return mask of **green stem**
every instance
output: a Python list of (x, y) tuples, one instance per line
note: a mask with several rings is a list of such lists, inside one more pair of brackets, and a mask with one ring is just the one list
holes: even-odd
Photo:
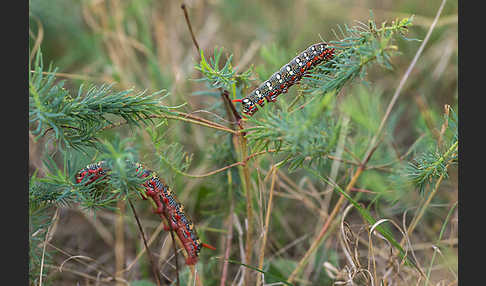
[[(441, 240), (450, 217), (452, 217), (451, 216), (457, 205), (457, 200), (451, 208), (444, 222), (442, 227), (438, 238), (436, 244), (439, 244)], [(437, 251), (435, 249), (429, 266), (429, 267), (424, 285), (425, 285), (429, 284), (429, 281), (430, 275)]]
[[(247, 222), (247, 230), (245, 250), (246, 263), (251, 265), (252, 252), (253, 240), (252, 242), (253, 230), (253, 211), (251, 194), (250, 190), (251, 190), (250, 172), (247, 164), (242, 166), (243, 179), (243, 184), (244, 190), (246, 197)], [(245, 137), (240, 133), (238, 137), (240, 148), (240, 153), (242, 158), (247, 158), (247, 141)], [(250, 272), (246, 271), (245, 276), (245, 285), (249, 285), (249, 276)]]

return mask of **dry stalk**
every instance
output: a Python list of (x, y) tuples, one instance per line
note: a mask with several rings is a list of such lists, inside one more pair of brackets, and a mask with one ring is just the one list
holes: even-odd
[[(269, 196), (266, 213), (265, 222), (263, 233), (263, 240), (261, 244), (260, 251), (258, 267), (259, 269), (263, 269), (263, 265), (265, 249), (268, 233), (270, 220), (271, 210), (272, 212), (273, 193), (275, 185), (277, 166), (275, 165), (271, 168), (270, 172), (272, 177), (271, 178), (271, 184), (269, 192)], [(261, 285), (263, 277), (263, 274), (259, 275), (257, 275), (257, 281), (256, 285)]]
[[(119, 212), (118, 216), (115, 222), (115, 274), (117, 279), (120, 278), (124, 279), (122, 274), (124, 268), (125, 256), (125, 250), (124, 227), (125, 201), (119, 200), (117, 204)], [(124, 285), (118, 282), (117, 281), (117, 286)]]
[(231, 172), (229, 171), (227, 172), (228, 182), (228, 186), (230, 186), (229, 191), (231, 198), (231, 202), (229, 215), (227, 220), (228, 230), (228, 234), (226, 238), (225, 245), (225, 247), (223, 259), (222, 274), (221, 275), (220, 286), (225, 286), (228, 270), (228, 260), (230, 255), (232, 238), (233, 238), (233, 220), (234, 204), (231, 187), (232, 185), (232, 181)]

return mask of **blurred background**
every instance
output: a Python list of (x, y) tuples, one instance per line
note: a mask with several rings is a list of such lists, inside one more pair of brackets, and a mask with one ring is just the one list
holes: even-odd
[[(254, 87), (310, 44), (325, 40), (336, 40), (341, 27), (355, 25), (357, 21), (367, 23), (371, 11), (378, 26), (383, 22), (414, 16), (407, 38), (423, 39), (434, 18), (441, 1), (405, 0), (328, 1), (324, 0), (189, 0), (185, 1), (153, 0), (29, 0), (29, 43), (31, 52), (41, 48), (45, 63), (58, 67), (58, 79), (66, 79), (66, 84), (75, 92), (82, 82), (115, 84), (115, 88), (152, 92), (164, 89), (170, 93), (163, 103), (171, 106), (187, 103), (181, 110), (188, 112), (207, 110), (222, 115), (219, 94), (194, 80), (202, 76), (193, 66), (199, 62), (199, 55), (194, 47), (181, 5), (186, 5), (197, 41), (207, 58), (218, 48), (222, 48), (225, 59), (233, 54), (232, 63), (239, 73), (251, 68)], [(439, 127), (446, 103), (457, 111), (458, 81), (458, 1), (447, 1), (439, 21), (403, 92), (398, 104), (400, 112), (395, 135), (398, 147), (409, 146), (416, 140), (424, 126), (434, 124)], [(95, 216), (73, 207), (61, 210), (59, 224), (52, 239), (54, 265), (59, 265), (70, 255), (86, 255), (96, 260), (84, 266), (69, 262), (64, 266), (72, 271), (52, 271), (49, 278), (53, 285), (106, 285), (78, 274), (82, 272), (96, 277), (97, 269), (113, 265), (115, 244), (123, 246), (125, 266), (133, 262), (138, 252), (143, 249), (134, 220), (126, 209), (124, 235), (115, 232), (114, 225), (118, 218), (112, 211), (98, 211)], [(214, 192), (222, 191), (221, 182), (226, 181), (226, 173), (220, 173), (215, 178), (191, 179), (170, 174), (170, 180), (194, 221), (199, 222), (202, 239), (216, 245), (220, 251), (203, 255), (206, 264), (201, 272), (206, 285), (217, 285), (221, 270), (220, 261), (208, 257), (221, 255), (223, 247), (220, 231), (225, 217), (218, 217), (218, 210), (223, 202), (214, 201)], [(186, 152), (193, 155), (190, 173), (197, 174), (233, 163), (224, 160), (218, 135), (196, 126), (178, 123), (170, 125), (171, 130), (164, 140), (180, 143)], [(399, 39), (396, 44), (401, 54), (393, 58), (393, 71), (370, 70), (366, 80), (381, 91), (383, 104), (388, 102), (420, 45), (420, 41), (407, 41)], [(293, 218), (285, 220), (285, 207), (280, 208), (277, 199), (275, 231), (270, 240), (279, 240), (279, 229), (291, 238), (295, 238), (312, 229), (313, 220)], [(135, 285), (150, 285), (151, 276), (147, 258), (143, 256), (124, 277)], [(151, 207), (141, 202), (139, 206), (144, 226), (152, 232), (161, 222), (151, 214)], [(442, 193), (439, 199), (444, 203), (457, 201), (457, 170), (450, 174), (449, 190)], [(435, 286), (442, 280), (453, 281), (449, 271), (439, 271), (432, 275)], [(143, 145), (144, 135), (139, 135), (141, 158), (150, 162), (151, 149)], [(313, 285), (328, 285), (329, 274), (322, 270), (319, 277)], [(275, 263), (274, 272), (285, 273), (285, 268), (293, 266)], [(304, 251), (298, 249), (287, 254), (287, 258), (299, 258)], [(430, 217), (432, 226), (439, 228), (442, 221)], [(278, 243), (271, 243), (272, 254), (283, 246)], [(159, 238), (154, 245), (161, 247), (165, 239)], [(40, 160), (34, 151), (30, 161)], [(311, 217), (311, 213), (303, 211), (302, 217)], [(202, 114), (212, 120), (220, 120), (212, 116)], [(131, 130), (114, 130), (128, 134)], [(457, 253), (451, 253), (453, 264)], [(447, 269), (451, 267), (447, 262), (443, 267)]]

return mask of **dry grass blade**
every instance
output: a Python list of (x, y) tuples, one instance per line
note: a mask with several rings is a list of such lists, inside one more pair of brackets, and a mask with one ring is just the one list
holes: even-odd
[[(425, 275), (423, 271), (420, 266), (420, 265), (411, 245), (411, 243), (407, 234), (397, 223), (390, 219), (380, 219), (374, 224), (370, 228), (368, 240), (369, 240), (369, 248), (372, 254), (373, 262), (373, 268), (375, 273), (375, 277), (377, 277), (376, 270), (376, 262), (373, 254), (374, 250), (371, 235), (374, 234), (381, 239), (385, 241), (389, 244), (391, 251), (393, 243), (386, 238), (379, 234), (374, 232), (376, 228), (377, 228), (382, 224), (386, 222), (390, 222), (403, 236), (407, 243), (407, 248), (405, 248), (405, 253), (398, 266), (403, 264), (407, 261), (407, 257), (409, 250), (416, 264), (417, 264), (415, 268), (419, 272), (420, 276), (419, 275), (418, 280), (422, 279)], [(385, 280), (387, 275), (384, 275), (382, 279)], [(399, 272), (399, 269), (396, 271)], [(378, 281), (375, 282), (378, 283)]]
[[(443, 225), (442, 225), (440, 233), (436, 243), (437, 246), (433, 245), (431, 246), (434, 248), (434, 252), (427, 272), (426, 283), (429, 283), (429, 281), (436, 254), (437, 253), (439, 253), (442, 257), (442, 254), (439, 246), (444, 233), (447, 225), (452, 215), (454, 210), (456, 209), (457, 205), (457, 200), (452, 206), (450, 209), (448, 214), (444, 221)], [(451, 272), (454, 276), (457, 281), (457, 274), (456, 274), (451, 268), (450, 270)]]
[[(38, 28), (38, 32), (36, 37), (35, 35), (35, 42), (30, 54), (29, 61), (29, 63), (31, 63), (37, 51), (40, 47), (41, 44), (44, 37), (44, 29), (42, 24), (38, 17), (37, 17), (34, 15), (29, 15), (36, 21)], [(32, 34), (31, 36), (34, 38), (34, 37)], [(29, 32), (31, 32), (30, 30), (29, 28)]]
[(81, 255), (75, 255), (77, 256), (72, 256), (64, 260), (59, 267), (59, 272), (62, 272), (62, 269), (65, 263), (73, 259), (81, 259), (79, 258), (85, 259), (91, 261), (95, 261), (95, 259), (93, 259), (93, 258)]
[[(60, 253), (61, 253), (69, 258), (67, 259), (73, 259), (81, 264), (86, 267), (87, 270), (93, 268), (93, 265), (87, 263), (82, 260), (78, 260), (77, 256), (72, 255), (64, 250), (59, 248), (54, 245), (50, 243), (48, 243), (49, 247), (51, 247)], [(104, 273), (109, 277), (110, 277), (115, 280), (115, 275), (114, 275), (103, 267), (99, 265), (95, 268), (98, 273)], [(91, 261), (98, 262), (99, 264), (99, 260), (88, 257), (82, 257), (85, 258)]]
[(341, 220), (340, 230), (341, 229), (340, 243), (344, 254), (346, 259), (351, 266), (351, 270), (354, 271), (359, 267), (359, 261), (356, 261), (352, 255), (350, 254), (352, 253), (351, 248), (349, 244), (348, 234), (352, 234), (352, 232), (349, 226), (345, 222), (345, 220), (348, 214), (353, 207), (353, 205), (350, 205), (345, 208)]
[[(406, 237), (406, 233), (393, 220), (387, 219), (380, 219), (373, 224), (365, 227), (361, 227), (359, 232), (355, 234), (345, 220), (354, 205), (349, 205), (344, 211), (340, 228), (341, 232), (340, 239), (341, 247), (347, 262), (343, 268), (339, 270), (328, 263), (325, 267), (326, 271), (333, 277), (336, 285), (401, 285), (398, 280), (402, 271), (399, 266), (406, 262), (406, 253), (399, 263), (394, 263), (397, 257), (393, 253), (393, 243), (376, 231), (382, 224), (388, 222), (392, 224)], [(372, 236), (380, 238), (380, 240), (385, 242), (390, 252), (387, 260), (382, 254), (379, 263), (375, 256), (376, 248)], [(366, 244), (368, 251), (366, 255), (368, 262), (367, 266), (362, 266), (359, 258), (362, 256), (359, 249), (360, 233), (366, 230), (368, 240)], [(408, 272), (407, 278), (415, 278), (417, 283), (421, 281), (423, 277), (422, 275), (414, 275)], [(406, 251), (412, 251), (412, 255), (417, 260), (410, 246)], [(349, 243), (355, 241), (353, 246)], [(411, 283), (410, 281), (405, 283)]]
[[(63, 271), (65, 272), (69, 272), (76, 275), (83, 277), (89, 280), (94, 280), (92, 281), (98, 282), (109, 283), (114, 281), (117, 282), (121, 283), (124, 285), (130, 285), (130, 283), (126, 280), (122, 278), (118, 277), (108, 277), (100, 279), (99, 277), (95, 277), (79, 271), (74, 269), (66, 268), (64, 267)], [(58, 267), (53, 265), (46, 265), (46, 268), (51, 268), (57, 270), (58, 270)]]
[(51, 224), (48, 227), (43, 245), (42, 255), (41, 262), (40, 271), (39, 282), (39, 286), (42, 286), (42, 276), (43, 272), (45, 255), (46, 249), (48, 242), (52, 239), (52, 235), (51, 233), (52, 229), (55, 229), (58, 221), (59, 215), (59, 208), (57, 208), (51, 220)]
[[(270, 221), (270, 217), (272, 210), (273, 194), (275, 185), (277, 166), (273, 165), (270, 172), (271, 176), (271, 184), (269, 192), (269, 197), (266, 212), (265, 223), (263, 232), (263, 239), (261, 244), (260, 251), (258, 267), (259, 269), (263, 269), (263, 265), (265, 250), (266, 243), (268, 235)], [(262, 275), (258, 275), (257, 277), (257, 281), (256, 285), (260, 285), (262, 280), (263, 281), (264, 281), (263, 272)]]
[[(345, 115), (342, 120), (342, 128), (340, 132), (338, 144), (336, 149), (335, 156), (333, 156), (335, 159), (332, 164), (330, 176), (331, 180), (335, 181), (338, 173), (344, 148), (344, 146), (350, 119), (349, 116)], [(325, 191), (327, 194), (322, 205), (325, 212), (328, 213), (328, 211), (331, 200), (333, 193), (333, 189), (334, 189), (332, 185), (328, 185)]]

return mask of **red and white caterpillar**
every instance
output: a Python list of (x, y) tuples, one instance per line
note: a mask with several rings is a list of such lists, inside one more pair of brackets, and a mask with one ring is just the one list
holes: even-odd
[(302, 77), (310, 70), (317, 65), (324, 61), (327, 61), (333, 58), (335, 49), (333, 48), (329, 48), (327, 44), (323, 42), (319, 43), (313, 44), (294, 58), (288, 63), (281, 67), (279, 71), (275, 72), (268, 80), (262, 83), (259, 87), (252, 91), (249, 95), (242, 99), (236, 99), (232, 102), (242, 102), (242, 112), (247, 115), (252, 116), (257, 110), (258, 112), (257, 104), (263, 107), (266, 99), (269, 102), (275, 102), (278, 95), (282, 93), (286, 93), (291, 86), (299, 82)]
[[(168, 231), (171, 230), (175, 231), (178, 237), (181, 241), (187, 254), (186, 265), (193, 265), (197, 263), (197, 258), (202, 247), (204, 247), (215, 250), (215, 248), (200, 241), (193, 223), (187, 214), (184, 213), (184, 207), (177, 199), (174, 194), (170, 189), (158, 176), (155, 172), (149, 170), (139, 163), (128, 163), (135, 164), (136, 173), (138, 177), (145, 178), (150, 177), (142, 184), (146, 191), (142, 199), (152, 198), (156, 206), (154, 212), (158, 214), (162, 217), (168, 218), (168, 225), (164, 220), (164, 230)], [(87, 185), (97, 180), (98, 178), (107, 176), (110, 171), (108, 165), (104, 160), (99, 162), (89, 165), (78, 172), (76, 178), (77, 183), (81, 183), (87, 176)]]

